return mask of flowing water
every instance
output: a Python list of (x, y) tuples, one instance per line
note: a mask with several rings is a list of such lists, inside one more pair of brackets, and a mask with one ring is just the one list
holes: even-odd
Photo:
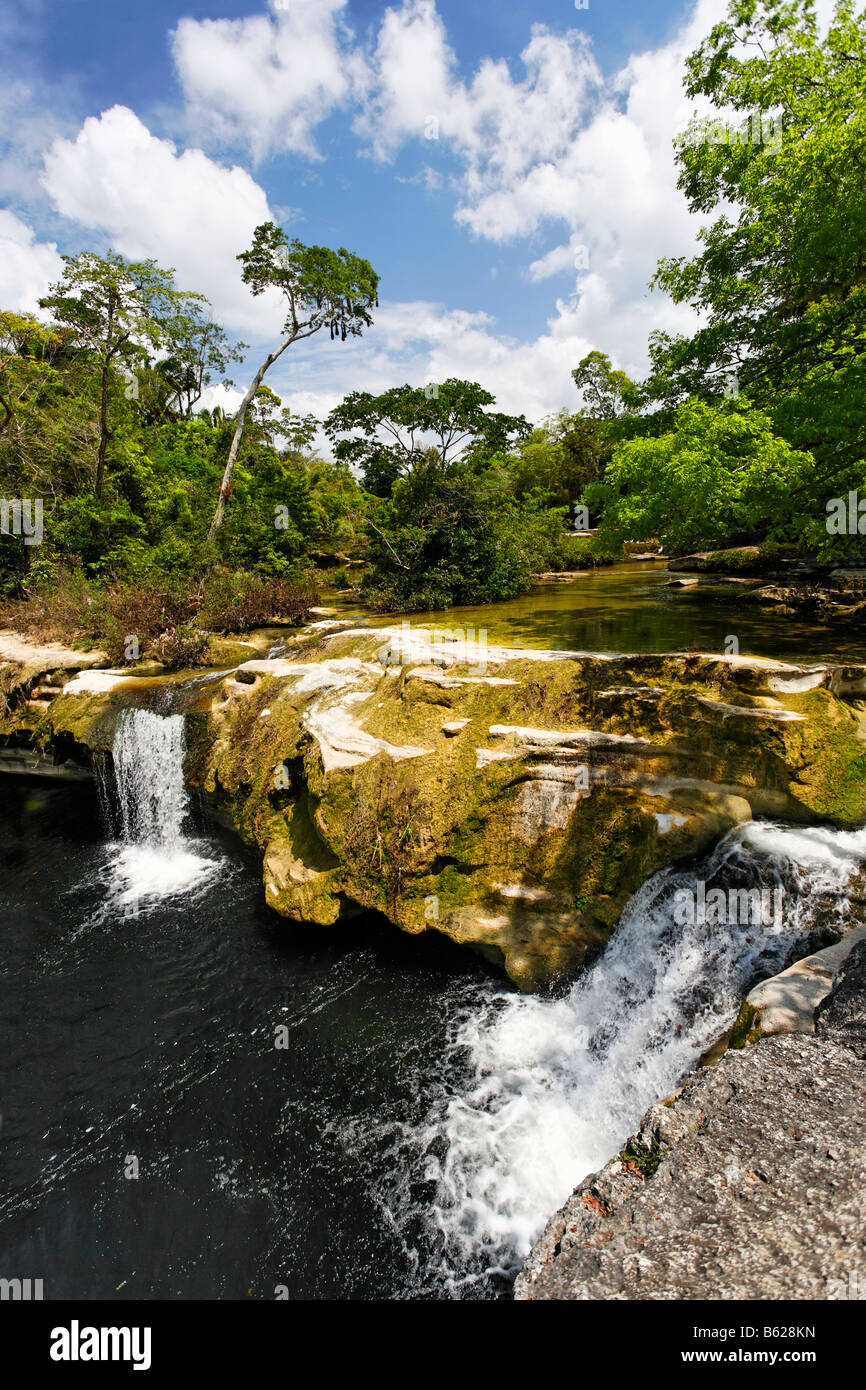
[(123, 839), (110, 845), (107, 869), (108, 902), (112, 908), (133, 911), (149, 900), (196, 892), (220, 872), (220, 860), (209, 853), (205, 843), (185, 837), (184, 829), (188, 816), (187, 792), (184, 781), (184, 715), (161, 715), (148, 709), (130, 709), (121, 714), (113, 748), (113, 782), (103, 774), (101, 781), (103, 810), (108, 823), (119, 819)]
[[(528, 998), (491, 979), (480, 964), (443, 940), (406, 938), (370, 915), (329, 929), (289, 925), (264, 905), (258, 866), (233, 839), (208, 826), (184, 788), (184, 715), (132, 707), (123, 714), (101, 788), (3, 778), (0, 808), (3, 1082), (0, 1211), (5, 1272), (44, 1279), (46, 1297), (274, 1297), (277, 1289), (294, 1298), (488, 1298), (506, 1296), (522, 1255), (576, 1183), (617, 1151), (648, 1105), (666, 1093), (735, 1016), (744, 991), (857, 916), (866, 834), (754, 822), (736, 829), (699, 863), (658, 873), (633, 897), (607, 949), (590, 970), (558, 998)], [(679, 923), (678, 894), (702, 880), (710, 887), (783, 889), (783, 911), (765, 924)]]
[[(613, 567), (581, 572), (568, 581), (541, 581), (526, 595), (495, 604), (406, 615), (414, 628), (485, 630), (490, 644), (618, 653), (698, 649), (711, 652), (731, 651), (729, 637), (737, 637), (739, 652), (807, 664), (818, 661), (863, 661), (863, 630), (842, 622), (823, 626), (800, 614), (796, 619), (741, 601), (742, 581), (701, 579), (700, 588), (668, 588), (669, 582), (690, 576), (668, 573), (666, 560), (621, 563)], [(357, 601), (338, 595), (326, 600), (348, 615), (358, 612)], [(367, 618), (371, 622), (401, 622), (401, 614)]]

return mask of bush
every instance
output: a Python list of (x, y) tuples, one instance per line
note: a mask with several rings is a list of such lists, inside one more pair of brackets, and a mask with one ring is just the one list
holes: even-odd
[(209, 638), (207, 633), (190, 624), (181, 624), (163, 632), (149, 644), (147, 655), (163, 663), (170, 669), (198, 666), (209, 647)]
[(362, 595), (378, 611), (421, 611), (504, 599), (526, 591), (532, 583), (532, 565), (521, 537), (521, 513), (502, 478), (494, 473), (474, 475), (459, 468), (446, 472), (432, 470), (403, 479), (395, 485), (392, 497), (371, 520), (370, 569), (362, 583)]
[(239, 632), (274, 621), (295, 623), (305, 620), (318, 595), (306, 582), (276, 580), (248, 574), (224, 574), (207, 581), (145, 579), (134, 585), (116, 583), (107, 587), (87, 580), (79, 569), (65, 571), (35, 586), (26, 599), (7, 602), (0, 621), (33, 640), (98, 644), (114, 664), (149, 657), (172, 667), (197, 665), (207, 649), (209, 633)]
[(203, 604), (198, 614), (198, 623), (209, 631), (217, 633), (239, 632), (274, 623), (300, 624), (308, 617), (310, 608), (318, 602), (318, 595), (310, 581), (269, 578), (253, 574), (234, 573), (216, 576), (208, 581)]

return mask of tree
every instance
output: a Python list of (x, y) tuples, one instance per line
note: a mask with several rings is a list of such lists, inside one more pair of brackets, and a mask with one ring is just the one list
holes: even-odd
[(0, 408), (4, 412), (0, 423), (0, 437), (16, 419), (16, 407), (28, 393), (33, 394), (34, 378), (38, 380), (48, 370), (62, 343), (61, 335), (48, 328), (33, 316), (4, 311), (0, 313)]
[(612, 368), (609, 356), (595, 349), (584, 357), (572, 374), (576, 386), (583, 396), (583, 413), (591, 417), (611, 422), (624, 414), (632, 413), (638, 409), (640, 402), (640, 390), (624, 372)]
[(733, 0), (727, 17), (687, 59), (685, 90), (735, 118), (726, 125), (695, 122), (677, 143), (680, 183), (692, 211), (701, 215), (724, 208), (700, 233), (701, 248), (695, 257), (662, 260), (654, 281), (678, 303), (691, 303), (701, 314), (705, 324), (691, 337), (656, 335), (652, 341), (653, 372), (649, 384), (653, 398), (673, 403), (693, 394), (708, 400), (739, 389), (772, 412), (778, 430), (813, 453), (828, 484), (840, 467), (862, 458), (866, 411), (866, 14), (855, 16), (849, 0), (842, 0), (823, 38), (811, 0)]
[(280, 344), (266, 356), (254, 376), (238, 410), (235, 427), (208, 539), (214, 541), (221, 525), (244, 430), (247, 413), (267, 371), (290, 346), (328, 327), (331, 340), (361, 335), (363, 328), (372, 325), (371, 308), (378, 305), (378, 277), (369, 262), (341, 248), (337, 251), (318, 246), (306, 246), (296, 239), (289, 241), (283, 229), (271, 222), (257, 226), (251, 248), (237, 256), (243, 265), (242, 278), (256, 296), (275, 288), (286, 301), (287, 311)]
[(658, 539), (673, 553), (770, 537), (780, 541), (798, 538), (802, 496), (810, 489), (813, 460), (774, 434), (771, 418), (742, 398), (717, 405), (693, 399), (677, 407), (674, 430), (659, 436), (632, 439), (618, 446), (602, 482), (590, 486), (585, 494), (591, 505), (603, 509), (602, 534), (613, 541)]
[(79, 488), (84, 480), (92, 487), (92, 480), (87, 475), (87, 459), (92, 458), (97, 438), (97, 410), (92, 389), (92, 376), (80, 350), (70, 343), (68, 334), (29, 315), (0, 311), (0, 470), (4, 492), (25, 497), (34, 492), (48, 498)]
[(524, 417), (486, 411), (496, 398), (477, 383), (451, 378), (440, 384), (417, 388), (406, 383), (375, 396), (367, 392), (353, 392), (329, 414), (324, 427), (330, 438), (336, 440), (334, 452), (338, 460), (363, 466), (365, 486), (378, 496), (389, 496), (398, 477), (431, 467), (430, 449), (434, 449), (438, 467), (444, 472), (456, 461), (473, 455), (485, 457), (505, 452), (514, 440), (528, 436), (530, 428)]
[(255, 423), (259, 436), (274, 449), (280, 446), (294, 454), (303, 454), (310, 446), (319, 428), (319, 420), (313, 415), (297, 416), (288, 408), (282, 406), (281, 398), (266, 385), (260, 385), (250, 406), (249, 419)]
[(380, 610), (415, 610), (446, 608), (454, 604), (486, 603), (525, 592), (531, 585), (532, 565), (525, 544), (520, 512), (501, 474), (493, 470), (477, 475), (459, 465), (446, 472), (438, 468), (416, 470), (397, 480), (392, 497), (379, 503), (376, 523), (371, 518), (370, 569), (363, 582), (364, 595)]
[(191, 416), (205, 389), (213, 383), (216, 375), (224, 387), (231, 387), (234, 383), (226, 377), (230, 362), (241, 362), (248, 344), (239, 341), (231, 343), (222, 327), (210, 317), (203, 302), (195, 302), (183, 307), (166, 323), (167, 355), (158, 362), (157, 369), (171, 389), (170, 401), (177, 413), (186, 417)]
[(136, 361), (147, 360), (148, 348), (157, 350), (166, 338), (166, 324), (179, 308), (203, 298), (175, 290), (172, 270), (163, 270), (152, 260), (131, 263), (111, 251), (103, 258), (90, 253), (64, 258), (65, 267), (62, 279), (50, 288), (49, 294), (39, 301), (41, 307), (49, 309), (55, 322), (68, 332), (69, 337), (91, 355), (99, 371), (99, 438), (94, 493), (97, 498), (102, 496), (107, 452), (111, 434), (109, 426), (109, 400), (113, 373), (124, 368), (131, 372)]

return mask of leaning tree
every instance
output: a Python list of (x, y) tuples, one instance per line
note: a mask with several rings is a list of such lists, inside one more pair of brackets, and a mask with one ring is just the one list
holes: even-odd
[(364, 327), (372, 325), (371, 309), (378, 304), (378, 277), (369, 262), (341, 248), (336, 251), (320, 246), (306, 246), (296, 239), (289, 241), (283, 229), (271, 222), (257, 226), (251, 248), (237, 256), (243, 265), (242, 278), (256, 296), (275, 288), (284, 298), (287, 309), (280, 344), (268, 354), (259, 367), (238, 409), (232, 441), (208, 538), (214, 540), (221, 525), (244, 430), (246, 416), (267, 371), (289, 346), (328, 328), (332, 340), (361, 335)]

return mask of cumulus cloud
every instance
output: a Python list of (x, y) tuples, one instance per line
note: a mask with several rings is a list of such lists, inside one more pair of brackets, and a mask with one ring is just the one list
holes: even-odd
[(602, 90), (602, 78), (585, 35), (575, 31), (563, 36), (554, 35), (541, 25), (533, 26), (530, 42), (520, 55), (526, 75), (516, 82), (506, 62), (484, 59), (469, 84), (457, 76), (457, 60), (433, 0), (408, 0), (400, 10), (387, 10), (369, 66), (365, 105), (356, 122), (357, 132), (370, 139), (376, 157), (389, 159), (407, 139), (417, 138), (446, 140), (466, 162), (465, 187), (479, 193), (489, 174), (506, 184), (538, 162), (557, 157)]
[(176, 269), (178, 286), (207, 293), (220, 320), (237, 333), (267, 334), (280, 326), (280, 308), (277, 296), (254, 299), (242, 282), (236, 256), (249, 245), (255, 226), (272, 218), (265, 192), (243, 168), (221, 166), (196, 148), (178, 152), (173, 142), (156, 138), (130, 109), (117, 105), (96, 118), (87, 118), (75, 140), (56, 139), (46, 154), (43, 185), (61, 214), (103, 234), (113, 248), (131, 259), (151, 258)]
[(256, 160), (274, 151), (297, 151), (315, 158), (317, 154), (313, 133), (317, 124), (346, 100), (363, 67), (362, 58), (349, 47), (349, 35), (340, 18), (348, 0), (303, 0), (303, 4), (271, 0), (272, 17), (261, 15), (235, 20), (182, 18), (173, 34), (173, 55), (194, 128), (209, 140), (247, 145)]
[(54, 243), (39, 242), (31, 228), (8, 210), (0, 210), (0, 304), (4, 309), (20, 312), (37, 312), (39, 298), (45, 294), (50, 284), (58, 279), (63, 267), (61, 258)]
[[(490, 315), (430, 302), (384, 304), (370, 333), (335, 352), (315, 341), (274, 371), (274, 387), (294, 409), (324, 411), (349, 389), (379, 390), (396, 381), (468, 376), (489, 385), (505, 406), (537, 418), (576, 399), (569, 371), (586, 352), (599, 347), (634, 376), (646, 370), (646, 339), (651, 330), (688, 331), (695, 319), (646, 287), (660, 256), (692, 253), (698, 227), (677, 187), (671, 139), (693, 114), (681, 86), (683, 59), (727, 9), (726, 0), (699, 0), (669, 43), (631, 58), (612, 78), (602, 75), (585, 33), (534, 26), (517, 63), (484, 59), (464, 77), (434, 0), (408, 0), (385, 11), (368, 47), (357, 43), (344, 25), (345, 0), (308, 0), (304, 5), (271, 0), (269, 13), (238, 20), (181, 19), (173, 36), (173, 52), (193, 128), (204, 138), (244, 145), (256, 158), (288, 150), (316, 159), (315, 125), (344, 107), (365, 153), (385, 163), (414, 146), (420, 155), (417, 178), (428, 186), (452, 189), (456, 224), (477, 239), (527, 246), (525, 275), (548, 297), (546, 327), (528, 342), (514, 338)], [(100, 233), (126, 256), (149, 256), (176, 267), (181, 285), (205, 290), (227, 327), (257, 339), (272, 338), (282, 319), (278, 302), (251, 298), (241, 283), (235, 255), (249, 243), (254, 226), (270, 216), (265, 191), (246, 171), (154, 137), (131, 111), (118, 107), (84, 123), (76, 139), (56, 139), (46, 158), (44, 185), (59, 212)]]

